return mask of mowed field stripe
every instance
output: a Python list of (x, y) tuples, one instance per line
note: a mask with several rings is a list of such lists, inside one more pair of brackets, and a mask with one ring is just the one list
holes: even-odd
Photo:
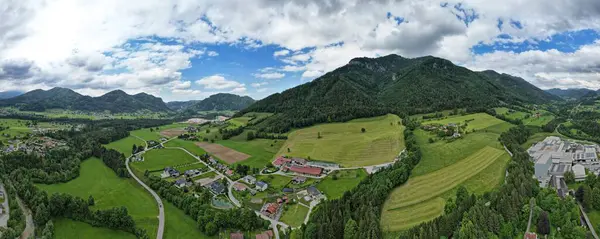
[[(400, 209), (387, 212), (382, 214), (381, 220), (382, 224), (382, 229), (385, 231), (396, 231), (410, 228), (423, 222), (432, 220), (441, 214), (442, 214), (445, 206), (445, 200), (439, 196), (432, 199), (410, 207), (405, 207)], [(404, 216), (409, 215), (411, 216)]]
[(490, 165), (505, 152), (498, 149), (487, 146), (466, 158), (452, 165), (428, 174), (412, 178), (404, 185), (394, 190), (390, 195), (384, 206), (384, 211), (391, 210), (408, 206), (422, 202), (440, 195), (472, 177)]

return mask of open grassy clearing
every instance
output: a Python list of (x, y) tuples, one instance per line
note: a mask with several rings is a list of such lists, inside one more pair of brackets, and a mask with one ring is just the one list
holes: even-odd
[[(322, 124), (306, 128), (295, 130), (288, 135), (288, 139), (276, 155), (285, 155), (296, 157), (310, 158), (315, 160), (339, 163), (344, 166), (360, 166), (380, 164), (392, 161), (400, 152), (404, 147), (403, 131), (404, 127), (399, 125), (400, 119), (398, 116), (389, 114), (385, 116), (354, 120), (344, 123), (338, 123)], [(365, 128), (366, 132), (362, 133), (360, 128)], [(322, 138), (318, 138), (319, 132)]]
[(496, 140), (499, 136), (498, 134), (481, 131), (467, 134), (461, 139), (448, 143), (444, 140), (439, 140), (433, 143), (429, 143), (428, 139), (435, 136), (426, 131), (418, 129), (414, 131), (418, 143), (422, 149), (422, 159), (412, 171), (412, 177), (423, 175), (439, 170), (452, 165), (458, 162), (472, 154), (487, 146), (499, 149), (503, 149), (502, 145)]
[(165, 130), (182, 128), (180, 129), (182, 129), (190, 125), (186, 123), (172, 123), (174, 124), (164, 125), (159, 127), (149, 128), (140, 129), (133, 131), (131, 131), (131, 135), (134, 135), (143, 139), (147, 141), (152, 140), (158, 141), (161, 138), (166, 136), (162, 135), (161, 136), (161, 131)]
[(484, 129), (495, 125), (504, 123), (506, 122), (484, 113), (475, 113), (477, 114), (472, 114), (460, 116), (455, 116), (449, 117), (445, 119), (429, 121), (423, 122), (423, 124), (431, 124), (435, 123), (439, 124), (443, 124), (445, 125), (451, 123), (459, 124), (463, 124), (467, 121), (468, 126), (467, 127), (467, 131)]
[(271, 162), (277, 152), (281, 147), (284, 143), (284, 140), (256, 139), (249, 141), (244, 141), (231, 139), (227, 140), (218, 141), (217, 143), (224, 146), (246, 154), (250, 155), (250, 157), (243, 161), (239, 162), (241, 164), (247, 165), (252, 167), (261, 168)]
[(195, 141), (191, 141), (179, 139), (173, 139), (163, 145), (166, 147), (178, 147), (183, 148), (196, 155), (201, 155), (207, 153), (203, 149), (197, 146)]
[(596, 233), (600, 233), (600, 211), (596, 210), (594, 210), (592, 211), (585, 214), (587, 214), (590, 221), (594, 227), (594, 228), (596, 231)]
[(14, 137), (18, 138), (26, 136), (27, 134), (32, 132), (32, 130), (26, 124), (30, 121), (25, 120), (13, 119), (0, 119), (0, 127), (9, 127), (9, 129), (4, 130), (0, 131), (0, 141), (6, 144), (8, 140), (12, 140)]
[[(503, 115), (509, 119), (517, 120), (515, 119), (521, 119), (524, 125), (538, 126), (542, 126), (546, 124), (555, 118), (553, 114), (547, 111), (543, 110), (539, 110), (530, 112), (518, 111), (513, 110), (503, 107), (498, 108), (494, 108), (497, 114)], [(538, 115), (539, 112), (539, 117)]]
[(93, 227), (92, 225), (82, 222), (66, 219), (60, 218), (62, 219), (54, 219), (53, 221), (55, 230), (54, 233), (54, 239), (71, 239), (75, 238), (98, 239), (110, 238), (113, 239), (134, 239), (137, 237), (135, 235), (122, 231), (109, 229), (105, 228)]
[(249, 117), (244, 116), (240, 117), (232, 118), (231, 119), (227, 121), (235, 127), (246, 126), (251, 119), (252, 121), (252, 117)]
[(141, 146), (145, 146), (145, 142), (135, 137), (131, 136), (130, 136), (120, 140), (112, 142), (104, 146), (109, 149), (113, 149), (118, 151), (122, 153), (127, 157), (131, 156), (132, 152), (132, 147), (134, 144), (138, 146), (143, 145)]
[[(358, 185), (363, 179), (367, 177), (367, 172), (363, 169), (358, 169), (354, 170), (347, 170), (337, 171), (329, 175), (317, 185), (317, 188), (324, 193), (330, 200), (339, 198), (347, 191), (349, 191)], [(338, 178), (334, 180), (334, 174)]]
[[(80, 197), (86, 200), (91, 194), (95, 200), (95, 205), (91, 208), (100, 209), (107, 209), (115, 207), (125, 206), (137, 225), (142, 228), (146, 229), (150, 238), (156, 237), (156, 231), (158, 224), (158, 207), (155, 201), (150, 194), (132, 179), (124, 179), (119, 177), (99, 159), (95, 158), (91, 158), (82, 162), (79, 177), (66, 183), (47, 185), (38, 184), (37, 186), (46, 191), (50, 194), (55, 193), (65, 193)], [(72, 238), (81, 238), (79, 237), (69, 237)]]
[(206, 235), (199, 231), (197, 222), (192, 218), (179, 209), (169, 202), (163, 199), (164, 208), (165, 212), (165, 229), (164, 233), (163, 238), (168, 239), (194, 239), (217, 238), (215, 237), (210, 237)]
[(155, 149), (148, 151), (143, 155), (145, 161), (139, 162), (132, 162), (130, 166), (141, 172), (147, 170), (151, 171), (156, 170), (161, 170), (167, 167), (177, 166), (182, 164), (186, 164), (198, 162), (198, 160), (190, 155), (184, 151), (179, 149), (171, 149), (166, 148), (162, 149)]
[(290, 177), (279, 175), (259, 175), (256, 177), (258, 182), (259, 181), (263, 181), (269, 184), (269, 189), (276, 189), (277, 191), (281, 191), (281, 189), (291, 182), (292, 177)]
[(282, 217), (279, 219), (283, 222), (293, 227), (298, 227), (302, 225), (307, 214), (308, 214), (309, 208), (306, 207), (299, 204), (293, 204), (295, 205), (288, 206), (285, 208)]

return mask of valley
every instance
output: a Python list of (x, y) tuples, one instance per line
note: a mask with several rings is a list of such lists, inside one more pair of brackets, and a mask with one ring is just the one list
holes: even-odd
[[(578, 201), (585, 206), (593, 224), (600, 209), (574, 196), (564, 196), (555, 186), (545, 187), (532, 176), (539, 173), (525, 149), (549, 136), (558, 136), (565, 139), (600, 143), (596, 99), (583, 97), (578, 102), (565, 101), (538, 89), (521, 79), (489, 71), (473, 72), (436, 57), (410, 59), (391, 55), (378, 58), (358, 58), (330, 74), (286, 92), (259, 100), (227, 94), (218, 94), (201, 101), (163, 103), (162, 99), (143, 94), (131, 95), (117, 91), (98, 97), (83, 96), (67, 89), (35, 91), (1, 101), (5, 104), (0, 121), (1, 161), (8, 195), (20, 197), (33, 211), (37, 235), (52, 233), (54, 238), (104, 238), (106, 234), (116, 238), (239, 238), (285, 238), (300, 234), (305, 238), (328, 238), (326, 231), (347, 233), (354, 231), (356, 238), (410, 238), (415, 235), (437, 238), (464, 232), (466, 225), (478, 225), (474, 233), (502, 234), (504, 238), (516, 238), (524, 235), (523, 220), (529, 200), (539, 200), (539, 209), (554, 216), (567, 215), (559, 224), (568, 229), (582, 213), (576, 207)], [(422, 79), (421, 88), (448, 77), (440, 73), (444, 69), (464, 84), (480, 85), (485, 89), (448, 84), (454, 90), (434, 89), (435, 95), (416, 91), (408, 79)], [(78, 99), (113, 109), (114, 104), (121, 104), (116, 111), (97, 107), (98, 112), (67, 105), (46, 105), (37, 103), (39, 99), (56, 103)], [(595, 175), (588, 180), (568, 183), (582, 194), (593, 194)], [(503, 232), (485, 228), (481, 217), (490, 216)], [(359, 75), (369, 72), (383, 79), (377, 82)], [(571, 233), (579, 235), (592, 230), (577, 226)], [(465, 103), (464, 94), (471, 94), (478, 100)], [(406, 93), (403, 99), (391, 93), (396, 91)], [(517, 91), (507, 90), (515, 84), (522, 87)], [(314, 97), (311, 92), (322, 92), (324, 97)], [(377, 89), (376, 96), (362, 94)], [(142, 105), (135, 98), (146, 98)], [(372, 73), (376, 66), (383, 70)], [(566, 231), (553, 234), (565, 236)], [(513, 225), (507, 219), (520, 222)], [(354, 88), (359, 83), (365, 87)]]

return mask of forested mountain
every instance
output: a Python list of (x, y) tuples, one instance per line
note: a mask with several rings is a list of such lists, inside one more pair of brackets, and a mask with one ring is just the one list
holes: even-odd
[(240, 115), (247, 112), (265, 112), (278, 113), (256, 126), (260, 129), (272, 132), (283, 132), (295, 127), (302, 127), (321, 122), (336, 121), (344, 121), (355, 118), (380, 115), (388, 113), (405, 114), (421, 113), (454, 108), (481, 108), (507, 104), (544, 103), (560, 98), (543, 91), (520, 78), (491, 71), (477, 72), (458, 66), (447, 60), (430, 56), (411, 59), (395, 55), (376, 58), (353, 58), (349, 63), (310, 82), (271, 96), (259, 101), (240, 112)]
[(218, 111), (229, 110), (236, 111), (241, 110), (245, 108), (256, 101), (250, 97), (246, 96), (241, 96), (233, 94), (223, 93), (218, 93), (196, 103), (188, 107), (186, 110), (201, 111)]
[(2, 91), (4, 92), (0, 92), (0, 99), (5, 99), (15, 97), (20, 95), (24, 93), (23, 92), (17, 91)]
[(144, 93), (140, 93), (135, 95), (129, 95), (120, 90), (116, 90), (99, 97), (84, 96), (70, 89), (57, 87), (46, 91), (38, 89), (9, 99), (0, 100), (0, 106), (15, 106), (21, 110), (32, 111), (44, 111), (50, 109), (65, 109), (72, 110), (91, 111), (95, 112), (108, 110), (114, 113), (133, 112), (141, 110), (148, 110), (157, 112), (170, 111), (161, 98), (156, 97)]
[(187, 108), (192, 105), (196, 104), (197, 103), (201, 101), (199, 100), (192, 100), (188, 101), (176, 101), (168, 102), (166, 103), (169, 108), (169, 109), (177, 111), (186, 109)]
[(560, 97), (571, 99), (579, 99), (588, 94), (589, 93), (595, 92), (595, 91), (588, 89), (583, 88), (563, 89), (553, 88), (545, 91), (549, 93)]

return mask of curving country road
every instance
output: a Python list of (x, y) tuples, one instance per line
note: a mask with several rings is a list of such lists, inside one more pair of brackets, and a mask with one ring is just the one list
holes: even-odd
[(130, 175), (152, 195), (156, 201), (159, 207), (159, 224), (157, 232), (157, 239), (161, 239), (163, 238), (164, 228), (165, 219), (164, 218), (164, 209), (162, 201), (157, 193), (155, 192), (148, 186), (144, 183), (136, 176), (135, 175), (130, 168), (129, 163), (130, 158), (126, 158), (126, 166), (128, 171)]

